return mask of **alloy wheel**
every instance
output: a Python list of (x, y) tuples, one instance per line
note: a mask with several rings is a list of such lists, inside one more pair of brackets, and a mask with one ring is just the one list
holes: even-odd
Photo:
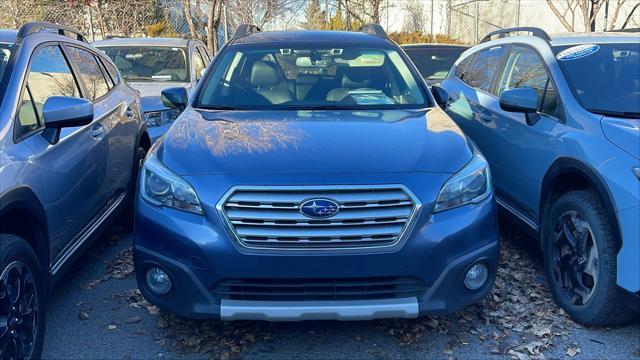
[(0, 276), (0, 359), (19, 359), (30, 358), (33, 352), (37, 328), (38, 306), (38, 300), (35, 281), (32, 272), (23, 262), (15, 261), (6, 266)]
[(566, 211), (556, 219), (552, 242), (552, 267), (555, 284), (568, 302), (575, 306), (584, 306), (593, 296), (597, 287), (599, 268), (599, 262), (598, 251), (593, 234), (587, 221), (575, 211)]

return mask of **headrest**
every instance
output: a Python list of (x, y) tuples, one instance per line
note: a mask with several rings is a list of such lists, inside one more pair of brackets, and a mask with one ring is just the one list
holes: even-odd
[(258, 61), (253, 64), (251, 74), (251, 85), (255, 87), (273, 86), (279, 83), (279, 77), (276, 68), (272, 64), (262, 61)]
[(370, 69), (362, 67), (354, 67), (346, 70), (342, 78), (342, 88), (363, 88), (370, 87), (371, 83), (371, 76)]

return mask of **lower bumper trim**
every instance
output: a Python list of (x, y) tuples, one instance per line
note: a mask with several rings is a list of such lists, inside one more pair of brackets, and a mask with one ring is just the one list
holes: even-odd
[(355, 320), (367, 320), (387, 318), (417, 318), (419, 314), (419, 309), (417, 297), (375, 300), (335, 301), (267, 301), (221, 300), (220, 315), (222, 320), (256, 320), (279, 321), (328, 320), (350, 321)]

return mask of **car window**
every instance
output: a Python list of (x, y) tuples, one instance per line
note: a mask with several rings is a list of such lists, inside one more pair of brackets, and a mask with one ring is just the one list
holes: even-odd
[(107, 61), (102, 61), (105, 66), (115, 85), (119, 84), (120, 82), (120, 77), (118, 72), (115, 66), (111, 63)]
[(109, 87), (95, 56), (89, 52), (76, 47), (68, 47), (71, 59), (77, 66), (86, 89), (85, 99), (86, 98), (93, 101), (101, 97), (109, 92)]
[(115, 65), (119, 70), (125, 80), (132, 82), (190, 82), (189, 68), (187, 58), (187, 48), (177, 47), (159, 46), (155, 47), (149, 46), (110, 46), (99, 48), (111, 58)]
[(570, 86), (569, 87), (582, 107), (593, 113), (626, 118), (640, 118), (640, 43), (636, 42), (624, 43), (610, 43), (555, 46), (553, 49), (561, 69)]
[(462, 52), (467, 49), (463, 47), (434, 47), (430, 48), (406, 48), (405, 51), (421, 74), (426, 80), (437, 80), (444, 79), (447, 75), (452, 66)]
[(18, 112), (19, 136), (23, 135), (38, 128), (43, 125), (42, 110), (44, 104), (47, 99), (52, 96), (59, 96), (80, 97), (78, 87), (72, 72), (59, 46), (55, 45), (41, 47), (35, 51), (31, 60), (30, 69)]
[(498, 67), (504, 51), (504, 47), (494, 47), (479, 52), (479, 53), (473, 65), (466, 81), (470, 86), (488, 92), (490, 89), (492, 79)]
[(98, 57), (95, 58), (99, 61), (98, 62), (101, 70), (103, 74), (103, 75), (107, 81), (110, 90), (111, 89), (115, 86), (115, 85), (114, 81), (111, 76), (108, 72), (105, 66), (105, 62), (101, 59)]
[(429, 106), (429, 100), (416, 77), (398, 51), (392, 48), (369, 48), (350, 45), (339, 48), (332, 48), (325, 45), (298, 45), (292, 48), (266, 43), (252, 45), (227, 47), (220, 59), (211, 70), (197, 98), (196, 106), (206, 108), (279, 109), (321, 109), (329, 107), (333, 109), (387, 109), (418, 108)]
[(540, 112), (557, 117), (559, 117), (559, 103), (557, 93), (544, 65), (542, 58), (532, 49), (527, 47), (514, 46), (510, 52), (498, 86), (498, 96), (504, 91), (510, 89), (527, 87), (535, 90), (538, 95), (538, 104)]
[(192, 58), (193, 56), (193, 65), (194, 69), (195, 79), (198, 80), (202, 77), (202, 72), (206, 67), (205, 62), (199, 52), (195, 47), (193, 50)]
[(461, 61), (460, 62), (456, 67), (455, 72), (455, 76), (460, 79), (464, 81), (464, 73), (468, 74), (467, 68), (471, 62), (474, 57), (475, 54), (470, 54), (472, 55), (469, 55)]

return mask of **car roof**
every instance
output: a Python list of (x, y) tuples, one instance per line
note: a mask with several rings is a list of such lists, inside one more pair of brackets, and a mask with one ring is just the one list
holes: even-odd
[(182, 47), (186, 47), (191, 39), (177, 38), (167, 38), (155, 37), (153, 38), (115, 38), (103, 40), (96, 41), (91, 44), (97, 47), (118, 46), (159, 46)]
[(15, 43), (17, 38), (17, 33), (19, 33), (15, 30), (0, 29), (0, 43)]
[(412, 49), (433, 48), (455, 48), (466, 49), (470, 47), (470, 45), (460, 44), (438, 43), (415, 43), (413, 44), (405, 44), (401, 45), (403, 48), (408, 49)]
[(627, 43), (640, 42), (640, 37), (638, 33), (624, 32), (594, 32), (592, 33), (571, 33), (555, 34), (551, 35), (551, 46), (557, 46), (576, 45), (588, 43)]
[(355, 31), (327, 31), (304, 30), (300, 31), (269, 31), (253, 32), (248, 35), (230, 40), (232, 44), (245, 44), (267, 42), (288, 42), (311, 43), (346, 44), (353, 44), (375, 46), (388, 46), (391, 42), (385, 38)]

